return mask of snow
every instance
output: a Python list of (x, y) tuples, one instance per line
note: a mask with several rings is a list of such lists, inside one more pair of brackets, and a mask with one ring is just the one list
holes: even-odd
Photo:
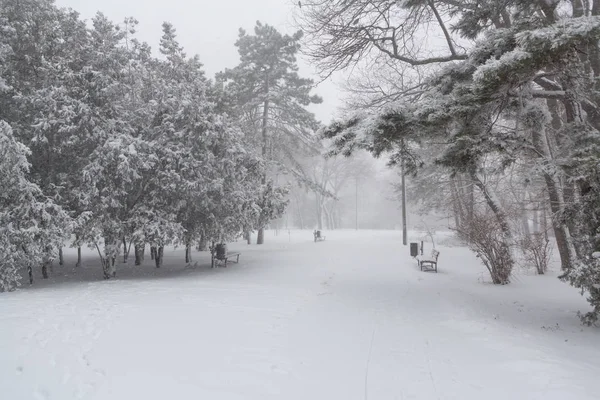
[(553, 273), (542, 277), (520, 272), (509, 286), (489, 285), (485, 270), (466, 248), (449, 246), (453, 241), (438, 234), (440, 255), (439, 274), (420, 272), (397, 231), (330, 231), (326, 241), (315, 243), (309, 230), (268, 232), (265, 246), (247, 246), (241, 241), (228, 245), (230, 251), (241, 251), (240, 263), (210, 270), (208, 254), (194, 252), (194, 266), (185, 266), (183, 248), (166, 250), (164, 268), (156, 271), (148, 257), (143, 267), (117, 265), (118, 280), (102, 281), (100, 264), (92, 251), (86, 251), (82, 269), (74, 272), (75, 250), (67, 250), (65, 267), (55, 266), (52, 278), (0, 297), (0, 384), (3, 399), (356, 399), (598, 399), (596, 379), (600, 372), (599, 330), (582, 327), (575, 312), (588, 310), (588, 305), (575, 289), (559, 281)]

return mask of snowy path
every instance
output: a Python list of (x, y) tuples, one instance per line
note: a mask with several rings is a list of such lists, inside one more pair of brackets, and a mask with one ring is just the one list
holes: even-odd
[(59, 284), (0, 296), (0, 392), (5, 399), (343, 399), (597, 399), (596, 380), (600, 372), (600, 336), (596, 330), (581, 327), (573, 312), (585, 308), (585, 302), (576, 292), (553, 277), (523, 277), (508, 287), (495, 287), (477, 281), (482, 269), (466, 249), (441, 247), (440, 274), (421, 273), (400, 243), (398, 232), (331, 232), (326, 242), (313, 243), (308, 232), (289, 243), (283, 235), (262, 247), (233, 244), (243, 252), (239, 265), (213, 270), (183, 270), (180, 264), (182, 250), (168, 253), (166, 262), (173, 275), (155, 279), (124, 273), (120, 280)]

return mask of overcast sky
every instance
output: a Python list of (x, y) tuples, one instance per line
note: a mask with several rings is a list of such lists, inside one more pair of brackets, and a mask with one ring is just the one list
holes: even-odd
[[(289, 0), (70, 0), (56, 0), (57, 6), (74, 8), (83, 18), (89, 20), (97, 11), (101, 11), (114, 22), (119, 23), (126, 17), (134, 17), (139, 21), (138, 30), (138, 38), (149, 43), (156, 52), (161, 34), (161, 26), (164, 21), (172, 23), (177, 31), (179, 41), (189, 55), (198, 54), (211, 78), (217, 72), (237, 65), (239, 58), (234, 44), (237, 38), (239, 27), (251, 32), (257, 20), (274, 26), (282, 33), (291, 33), (295, 31), (292, 15), (293, 7), (298, 7), (297, 2)], [(310, 106), (312, 110), (322, 122), (328, 123), (334, 115), (339, 103), (340, 93), (332, 82), (328, 81), (319, 85), (313, 92), (322, 96), (324, 100), (322, 105)], [(308, 63), (301, 59), (300, 66), (302, 75), (318, 81), (314, 71)]]

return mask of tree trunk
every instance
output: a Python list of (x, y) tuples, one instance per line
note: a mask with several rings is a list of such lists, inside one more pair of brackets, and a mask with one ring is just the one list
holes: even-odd
[(572, 6), (572, 15), (575, 19), (576, 18), (583, 16), (585, 11), (583, 1), (581, 0), (571, 0)]
[(116, 277), (116, 256), (112, 256), (114, 257), (111, 257), (111, 261), (109, 273), (110, 273), (111, 277)]
[(549, 240), (548, 231), (549, 233), (547, 218), (547, 208), (545, 203), (542, 203), (542, 208), (541, 223), (544, 234), (544, 238), (545, 240)]
[(461, 207), (459, 201), (458, 194), (456, 191), (454, 182), (452, 182), (450, 186), (451, 186), (452, 204), (453, 213), (455, 224), (455, 228), (458, 229), (461, 227), (461, 214), (462, 216)]
[[(565, 178), (563, 185), (564, 208), (569, 206), (572, 208), (576, 208), (576, 204), (578, 201), (576, 190), (575, 183), (569, 181)], [(569, 230), (569, 236), (573, 245), (574, 254), (576, 258), (581, 258), (584, 256), (585, 250), (582, 249), (571, 239), (574, 238), (580, 237), (580, 233), (578, 230), (577, 225), (574, 218), (567, 218), (565, 223)]]
[(457, 212), (456, 207), (454, 207), (454, 213), (453, 211), (455, 224), (455, 229), (459, 229), (461, 225), (461, 223), (458, 211)]
[(402, 228), (403, 226), (402, 235), (402, 241), (404, 246), (408, 245), (407, 224), (407, 216), (406, 193), (406, 186), (405, 171), (405, 167), (404, 156), (401, 161), (401, 187), (402, 185), (401, 194), (401, 198)]
[(264, 242), (264, 228), (260, 227), (257, 233), (257, 237), (256, 244), (263, 244)]
[(42, 264), (42, 271), (43, 279), (48, 279), (47, 262), (44, 262), (43, 266)]
[(152, 246), (150, 247), (151, 253), (151, 260), (155, 260), (156, 259), (156, 255), (157, 251), (156, 246)]
[(200, 239), (198, 245), (198, 251), (207, 251), (208, 249), (208, 242), (205, 234), (203, 233), (201, 233)]
[(331, 229), (331, 217), (328, 209), (326, 208), (328, 207), (323, 207), (323, 211), (324, 217), (326, 223), (325, 225), (326, 229)]
[(538, 233), (540, 232), (539, 213), (539, 207), (536, 202), (536, 207), (533, 211), (533, 231), (534, 233)]
[(138, 266), (142, 264), (143, 254), (143, 248), (146, 246), (144, 245), (135, 244), (134, 246), (135, 260), (135, 265)]
[(162, 266), (163, 260), (164, 246), (161, 246), (157, 248), (159, 249), (154, 248), (155, 250), (155, 255), (154, 257), (156, 268), (160, 268)]
[(318, 192), (316, 195), (316, 209), (317, 225), (317, 229), (322, 231), (323, 227), (323, 214), (321, 198), (320, 198)]
[(78, 246), (77, 249), (77, 260), (76, 267), (81, 267), (82, 259), (82, 257), (81, 246)]
[(122, 238), (123, 248), (123, 263), (127, 263), (128, 261), (128, 255), (129, 249), (128, 251), (126, 239), (125, 237)]
[(545, 172), (544, 177), (548, 190), (548, 194), (550, 201), (550, 206), (552, 214), (552, 225), (556, 242), (561, 260), (561, 268), (564, 270), (569, 269), (572, 265), (572, 258), (575, 253), (572, 249), (570, 234), (568, 227), (565, 223), (561, 222), (564, 205), (562, 194), (554, 178)]
[(64, 266), (64, 260), (63, 249), (61, 246), (59, 249), (59, 264), (60, 266)]
[(464, 220), (464, 215), (463, 206), (460, 194), (457, 185), (456, 178), (452, 177), (450, 183), (453, 211), (455, 223), (455, 228), (457, 229), (461, 228), (461, 224)]
[(110, 279), (110, 272), (109, 274), (110, 267), (109, 262), (110, 264), (110, 258), (106, 257), (101, 257), (102, 268), (103, 274), (103, 279)]
[(294, 199), (295, 197), (295, 201), (294, 202), (296, 206), (296, 213), (299, 226), (302, 231), (304, 229), (304, 225), (303, 214), (301, 210), (300, 205), (298, 200), (298, 196), (295, 191), (294, 193), (295, 193)]
[(116, 257), (118, 253), (119, 243), (118, 237), (113, 240), (105, 240), (105, 254), (106, 260), (105, 279), (109, 279), (116, 276)]
[(520, 202), (520, 212), (521, 228), (523, 232), (523, 235), (527, 237), (530, 236), (529, 219), (528, 213), (524, 202)]
[[(269, 100), (265, 100), (263, 106), (262, 127), (262, 137), (263, 141), (262, 146), (262, 155), (264, 160), (266, 161), (268, 153), (268, 119), (269, 109), (270, 103), (269, 105)], [(266, 172), (263, 176), (263, 184), (266, 183)], [(268, 91), (268, 81), (267, 83), (267, 93)]]
[[(561, 266), (563, 270), (569, 269), (573, 264), (574, 250), (571, 241), (569, 229), (567, 225), (563, 220), (563, 215), (565, 204), (562, 190), (555, 177), (544, 169), (543, 176), (548, 192), (551, 210), (553, 214), (552, 220), (555, 237), (561, 260)], [(543, 162), (551, 161), (550, 149), (545, 138), (546, 131), (542, 125), (531, 129), (532, 139), (532, 143), (540, 160)]]
[(468, 186), (468, 199), (467, 206), (468, 214), (467, 214), (469, 219), (472, 220), (474, 216), (475, 204), (475, 186), (471, 181)]
[(104, 279), (110, 279), (111, 277), (111, 273), (113, 269), (112, 263), (114, 259), (111, 257), (105, 257), (103, 260), (103, 275)]
[[(263, 102), (262, 131), (262, 137), (263, 141), (262, 146), (262, 156), (266, 163), (268, 156), (268, 131), (269, 109), (270, 104), (268, 99)], [(264, 243), (264, 227), (260, 226), (258, 230), (257, 239), (256, 243), (259, 245)], [(269, 78), (266, 74), (264, 85), (265, 85), (265, 95), (269, 95)], [(266, 169), (262, 177), (262, 184), (265, 185), (267, 180), (266, 173)], [(262, 224), (268, 222), (260, 220), (261, 226)]]
[(471, 168), (470, 175), (473, 180), (474, 184), (479, 188), (483, 195), (486, 201), (486, 203), (494, 214), (496, 219), (499, 224), (502, 231), (507, 238), (511, 238), (512, 235), (506, 214), (503, 209), (500, 203), (490, 191), (484, 183), (484, 182), (480, 180), (476, 173), (474, 169)]
[(29, 281), (30, 285), (33, 284), (33, 271), (31, 265), (28, 265), (27, 269), (28, 271)]
[(186, 264), (190, 263), (192, 261), (191, 256), (191, 244), (188, 242), (186, 245), (185, 256), (185, 260)]
[(251, 233), (252, 232), (248, 231), (244, 234), (246, 235), (245, 238), (247, 242), (248, 245), (251, 245)]

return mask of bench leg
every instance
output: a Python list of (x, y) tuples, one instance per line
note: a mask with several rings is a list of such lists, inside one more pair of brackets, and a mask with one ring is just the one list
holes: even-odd
[(239, 255), (240, 257), (239, 253), (237, 256), (236, 263), (239, 263)]

